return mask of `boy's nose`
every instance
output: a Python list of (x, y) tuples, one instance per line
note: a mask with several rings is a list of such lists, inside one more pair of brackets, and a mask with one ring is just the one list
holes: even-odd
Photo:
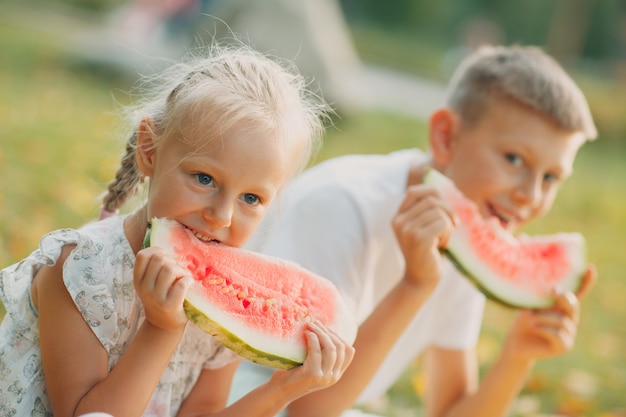
[(540, 204), (542, 197), (542, 180), (533, 176), (529, 176), (520, 181), (518, 185), (514, 190), (513, 197), (516, 203), (520, 205), (534, 207)]

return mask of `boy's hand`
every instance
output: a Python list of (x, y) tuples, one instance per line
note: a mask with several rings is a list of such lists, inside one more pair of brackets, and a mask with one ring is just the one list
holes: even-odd
[(188, 272), (160, 248), (156, 247), (151, 247), (139, 251), (136, 258), (134, 270), (134, 283), (135, 289), (143, 304), (147, 321), (157, 327), (170, 331), (179, 329), (188, 322), (183, 307), (184, 298), (192, 280)]
[(280, 385), (282, 390), (294, 399), (306, 394), (325, 388), (334, 384), (340, 379), (354, 357), (355, 349), (331, 330), (316, 322), (311, 322), (305, 333), (307, 344), (307, 356), (303, 365), (286, 371), (279, 370), (274, 373), (272, 379), (275, 383)]
[(505, 345), (505, 355), (531, 361), (560, 355), (572, 349), (576, 337), (580, 311), (580, 301), (591, 289), (597, 278), (597, 273), (594, 266), (590, 265), (585, 273), (581, 286), (575, 294), (571, 292), (556, 293), (556, 306), (540, 310), (523, 310), (519, 312)]
[(406, 262), (405, 279), (413, 285), (434, 289), (441, 276), (442, 259), (439, 249), (445, 247), (454, 227), (458, 222), (452, 210), (442, 199), (438, 191), (432, 187), (421, 184), (407, 186), (407, 192), (404, 199), (392, 221), (392, 225)]

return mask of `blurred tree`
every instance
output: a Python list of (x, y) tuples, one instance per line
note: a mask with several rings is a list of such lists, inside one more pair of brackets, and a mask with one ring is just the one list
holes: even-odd
[(587, 36), (595, 0), (558, 0), (552, 18), (546, 44), (548, 50), (558, 59), (565, 62), (576, 62), (582, 54)]
[(415, 33), (425, 37), (445, 41), (451, 47), (455, 46), (466, 23), (476, 18), (484, 18), (492, 21), (503, 29), (503, 42), (543, 45), (559, 59), (571, 61), (581, 58), (599, 60), (623, 53), (621, 29), (626, 11), (626, 0), (466, 0), (462, 2), (455, 0), (390, 0), (386, 2), (371, 0), (340, 0), (348, 21), (352, 23), (375, 25), (390, 31)]

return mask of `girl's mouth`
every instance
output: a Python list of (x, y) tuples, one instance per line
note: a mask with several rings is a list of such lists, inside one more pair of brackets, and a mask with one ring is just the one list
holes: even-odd
[(186, 226), (183, 226), (188, 230), (198, 239), (204, 242), (211, 243), (221, 243), (219, 240), (203, 234)]

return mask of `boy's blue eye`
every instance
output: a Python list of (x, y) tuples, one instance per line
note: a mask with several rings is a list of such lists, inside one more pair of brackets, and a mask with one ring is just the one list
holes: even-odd
[(516, 166), (520, 166), (523, 162), (522, 158), (518, 155), (513, 153), (508, 153), (504, 155), (506, 156), (505, 157), (512, 165)]
[(255, 205), (259, 204), (260, 200), (258, 196), (254, 194), (248, 193), (244, 194), (243, 194), (241, 198), (247, 204), (251, 205)]
[(544, 175), (544, 181), (550, 183), (558, 182), (559, 178), (555, 175), (548, 173)]
[(213, 183), (213, 179), (210, 175), (202, 173), (197, 173), (199, 174), (195, 174), (198, 182), (203, 185), (210, 185)]

